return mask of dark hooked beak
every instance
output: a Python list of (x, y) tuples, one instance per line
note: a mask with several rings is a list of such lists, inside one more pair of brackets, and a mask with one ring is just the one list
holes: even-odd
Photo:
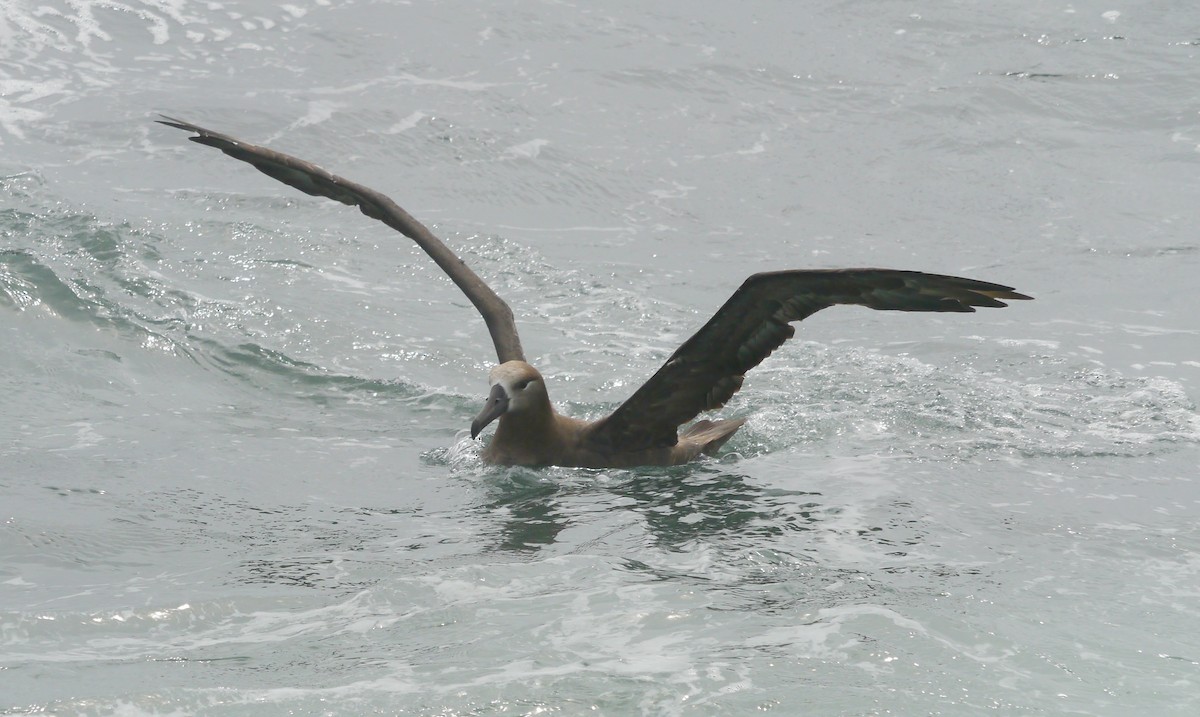
[(471, 423), (471, 435), (472, 439), (476, 438), (483, 428), (505, 413), (508, 409), (509, 399), (502, 385), (498, 384), (493, 386), (482, 410)]

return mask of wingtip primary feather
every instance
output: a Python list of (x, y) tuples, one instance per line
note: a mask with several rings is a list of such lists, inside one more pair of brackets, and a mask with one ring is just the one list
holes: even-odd
[(157, 123), (187, 131), (199, 131), (198, 127), (181, 119), (162, 114), (158, 114), (161, 119), (153, 120)]
[[(196, 134), (187, 138), (191, 141), (225, 151), (229, 148), (236, 148), (246, 146), (242, 141), (230, 136), (204, 128), (184, 120), (166, 115), (160, 114), (161, 119), (154, 121), (160, 124)], [(247, 161), (244, 157), (237, 157)]]
[(1017, 292), (1010, 288), (1003, 289), (1005, 290), (981, 291), (976, 292), (994, 299), (1021, 300), (1033, 300), (1033, 297)]

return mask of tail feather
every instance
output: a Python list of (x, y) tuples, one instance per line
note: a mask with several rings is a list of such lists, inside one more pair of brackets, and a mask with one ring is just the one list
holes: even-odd
[(698, 421), (687, 429), (681, 434), (680, 439), (699, 446), (699, 452), (712, 456), (726, 443), (747, 420), (745, 418), (714, 421), (708, 420)]

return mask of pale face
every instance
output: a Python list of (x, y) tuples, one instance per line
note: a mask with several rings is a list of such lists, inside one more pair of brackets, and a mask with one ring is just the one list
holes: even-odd
[(471, 429), (473, 439), (487, 425), (501, 416), (510, 413), (517, 413), (548, 403), (547, 395), (543, 379), (538, 371), (528, 364), (520, 361), (510, 361), (496, 367), (490, 372), (489, 379), (492, 388), (484, 407), (472, 423)]
[(529, 408), (547, 394), (541, 374), (533, 367), (525, 362), (511, 361), (494, 368), (489, 375), (489, 381), (492, 386), (501, 386), (508, 399), (508, 407), (506, 412), (513, 413)]

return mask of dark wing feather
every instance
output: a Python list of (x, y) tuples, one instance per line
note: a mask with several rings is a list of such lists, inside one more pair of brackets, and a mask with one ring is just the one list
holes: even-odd
[(220, 150), (230, 156), (248, 163), (269, 176), (311, 195), (327, 197), (352, 206), (358, 206), (364, 215), (381, 221), (415, 241), (446, 273), (482, 314), (494, 344), (500, 364), (512, 360), (525, 360), (511, 309), (460, 258), (424, 226), (384, 194), (333, 174), (309, 162), (174, 118), (164, 116), (159, 123), (197, 134), (191, 140)]
[(822, 309), (839, 304), (857, 304), (880, 310), (955, 312), (973, 312), (976, 307), (1006, 307), (1000, 299), (1018, 300), (1031, 298), (1002, 285), (963, 278), (917, 272), (875, 269), (764, 272), (751, 276), (695, 335), (688, 339), (634, 395), (591, 429), (591, 440), (629, 450), (675, 445), (678, 427), (704, 411), (722, 407), (740, 388), (745, 373), (761, 362), (795, 333), (791, 322), (801, 320)]

